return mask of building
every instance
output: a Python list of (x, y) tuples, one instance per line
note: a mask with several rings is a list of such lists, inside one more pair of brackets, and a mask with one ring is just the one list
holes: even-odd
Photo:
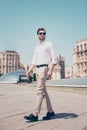
[(52, 76), (52, 79), (58, 79), (65, 78), (65, 60), (63, 56), (59, 55), (57, 55), (57, 64), (54, 68)]
[(87, 76), (87, 39), (82, 39), (84, 40), (77, 41), (75, 47), (73, 51), (73, 55), (72, 53), (73, 57), (73, 77), (82, 77)]
[(71, 78), (72, 76), (72, 66), (66, 66), (65, 69), (65, 78)]
[(4, 74), (10, 72), (21, 69), (23, 69), (23, 66), (20, 62), (20, 54), (19, 56), (18, 52), (14, 51), (6, 50), (1, 52), (0, 53), (0, 74)]

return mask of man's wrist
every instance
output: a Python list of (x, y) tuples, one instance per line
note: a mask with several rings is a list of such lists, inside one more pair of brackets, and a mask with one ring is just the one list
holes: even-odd
[(34, 65), (31, 65), (31, 66), (28, 71), (28, 73), (31, 73), (34, 67)]
[(52, 72), (54, 68), (54, 64), (51, 64), (49, 71), (52, 73)]

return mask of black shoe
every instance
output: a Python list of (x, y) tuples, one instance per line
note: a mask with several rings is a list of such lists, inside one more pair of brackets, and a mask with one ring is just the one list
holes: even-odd
[(46, 116), (44, 118), (43, 116), (43, 120), (48, 120), (52, 117), (56, 115), (55, 114), (53, 110), (52, 112), (47, 112)]
[(39, 121), (38, 120), (38, 116), (33, 116), (35, 115), (31, 114), (28, 116), (24, 116), (25, 119), (31, 122)]

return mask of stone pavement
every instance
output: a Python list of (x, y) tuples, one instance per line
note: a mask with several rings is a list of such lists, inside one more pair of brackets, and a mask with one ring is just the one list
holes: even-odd
[(48, 88), (48, 90), (56, 115), (53, 119), (46, 121), (42, 121), (42, 117), (46, 114), (46, 107), (44, 101), (43, 103), (41, 112), (39, 116), (39, 120), (40, 121), (31, 123), (26, 121), (24, 118), (24, 116), (29, 114), (32, 113), (34, 107), (36, 95), (35, 94), (35, 87), (33, 86), (25, 85), (27, 86), (16, 84), (0, 84), (0, 130), (87, 130), (87, 96), (85, 95), (68, 92), (61, 91), (57, 91), (54, 87), (54, 89)]

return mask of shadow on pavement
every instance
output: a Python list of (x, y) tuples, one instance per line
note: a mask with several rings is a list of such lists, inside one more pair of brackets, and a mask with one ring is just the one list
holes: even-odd
[[(77, 114), (73, 113), (56, 113), (54, 117), (53, 115), (53, 117), (49, 119), (50, 120), (61, 118), (66, 119), (77, 118), (79, 116)], [(42, 121), (47, 121), (47, 120), (43, 120), (41, 119), (37, 121), (41, 121), (39, 122), (35, 123), (37, 124), (41, 122)], [(31, 121), (26, 121), (26, 123), (29, 123)]]
[(55, 116), (51, 119), (63, 118), (65, 119), (76, 118), (78, 117), (78, 115), (74, 113), (59, 113), (55, 114)]

